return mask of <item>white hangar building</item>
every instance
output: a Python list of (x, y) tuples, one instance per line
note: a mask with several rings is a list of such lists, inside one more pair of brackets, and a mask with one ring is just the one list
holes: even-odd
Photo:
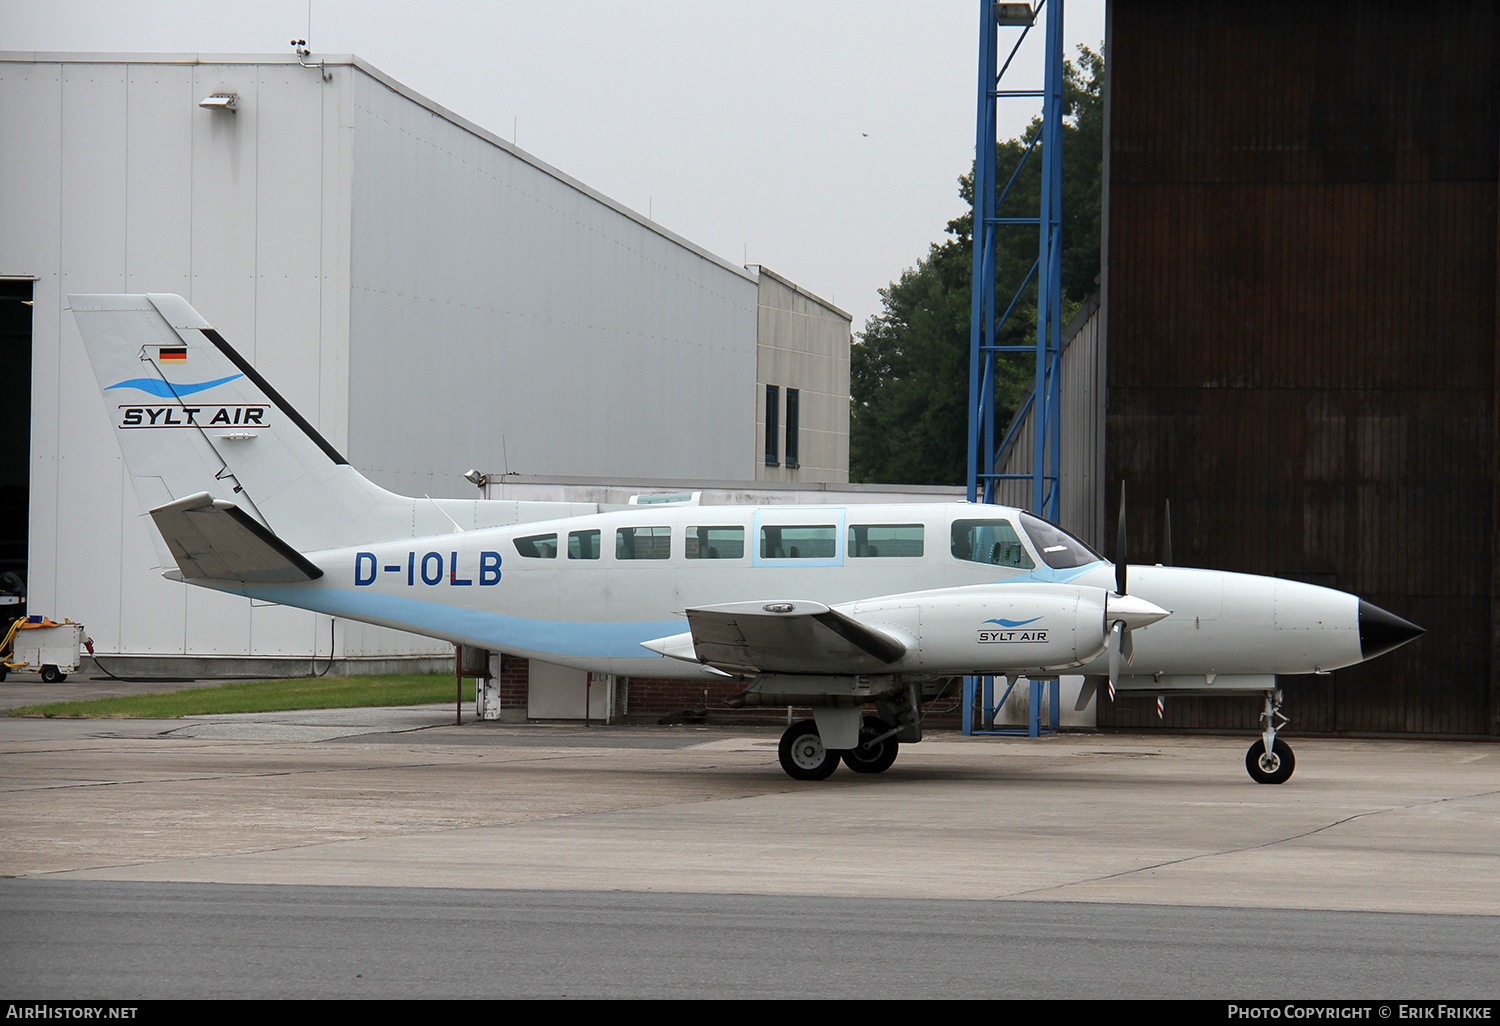
[(295, 56), (0, 53), (0, 334), (9, 373), (0, 425), (0, 566), (27, 579), (29, 611), (83, 621), (100, 655), (179, 660), (297, 660), (337, 658), (377, 668), (383, 661), (452, 653), (445, 646), (410, 635), (346, 622), (334, 633), (327, 617), (214, 594), (164, 580), (66, 301), (69, 293), (181, 293), (355, 466), (380, 485), (404, 494), (475, 498), (465, 469), (571, 479), (847, 482), (850, 316), (766, 269), (736, 267), (348, 56), (304, 66)]

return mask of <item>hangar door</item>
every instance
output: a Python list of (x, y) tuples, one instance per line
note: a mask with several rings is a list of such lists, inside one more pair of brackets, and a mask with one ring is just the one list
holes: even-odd
[(11, 619), (25, 614), (28, 548), (31, 401), (33, 280), (9, 278), (0, 280), (0, 634)]

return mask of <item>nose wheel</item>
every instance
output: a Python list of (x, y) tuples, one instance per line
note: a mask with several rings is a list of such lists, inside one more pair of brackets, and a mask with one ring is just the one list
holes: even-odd
[(1250, 746), (1246, 756), (1246, 768), (1253, 781), (1262, 784), (1282, 784), (1292, 776), (1295, 766), (1295, 757), (1290, 746), (1276, 736), (1277, 727), (1289, 721), (1281, 712), (1282, 694), (1279, 689), (1267, 692), (1262, 717), (1263, 736)]
[(1259, 784), (1281, 784), (1290, 778), (1295, 768), (1295, 760), (1292, 748), (1279, 738), (1274, 740), (1272, 748), (1268, 753), (1263, 740), (1258, 739), (1249, 749), (1246, 756), (1246, 766), (1250, 776)]

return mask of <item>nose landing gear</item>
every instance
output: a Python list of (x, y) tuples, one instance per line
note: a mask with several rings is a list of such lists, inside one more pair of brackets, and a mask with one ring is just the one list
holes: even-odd
[(1246, 756), (1246, 768), (1252, 779), (1261, 784), (1282, 784), (1292, 776), (1295, 766), (1295, 757), (1290, 746), (1276, 736), (1277, 727), (1289, 721), (1281, 712), (1282, 692), (1278, 689), (1266, 693), (1265, 706), (1262, 715), (1263, 735), (1249, 749)]

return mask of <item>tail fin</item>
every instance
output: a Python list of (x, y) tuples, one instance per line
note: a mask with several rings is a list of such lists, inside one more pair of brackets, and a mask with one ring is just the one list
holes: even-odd
[(233, 504), (297, 551), (313, 551), (413, 535), (414, 500), (386, 491), (364, 478), (179, 295), (154, 295), (71, 295), (70, 304), (111, 415), (131, 479), (143, 507), (152, 510), (196, 496), (194, 506), (212, 508), (213, 499)]

